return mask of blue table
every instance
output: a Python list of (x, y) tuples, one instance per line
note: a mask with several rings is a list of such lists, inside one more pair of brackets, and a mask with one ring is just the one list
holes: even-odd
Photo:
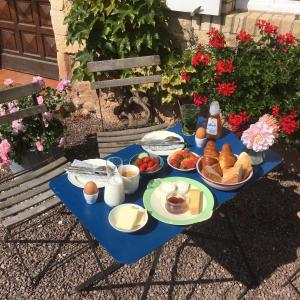
[[(132, 234), (118, 232), (109, 225), (108, 216), (110, 209), (103, 201), (103, 188), (100, 192), (100, 201), (93, 205), (87, 205), (83, 197), (82, 190), (74, 186), (68, 181), (66, 173), (64, 175), (54, 178), (50, 183), (51, 188), (64, 204), (76, 217), (86, 230), (92, 234), (95, 238), (120, 265), (133, 263), (159, 248), (178, 234), (186, 230), (186, 226), (176, 226), (163, 223), (155, 219), (150, 216), (148, 224), (142, 230)], [(266, 158), (263, 164), (254, 167), (254, 176), (249, 184), (253, 183), (279, 165), (282, 161), (279, 155), (269, 149), (266, 154)], [(232, 147), (233, 153), (240, 153), (244, 147), (232, 132), (224, 129), (222, 137), (217, 140), (217, 147), (219, 151), (224, 143), (229, 143)], [(199, 175), (196, 171), (185, 173), (172, 169), (166, 165), (159, 177), (180, 176), (188, 177), (199, 181), (205, 184)], [(145, 189), (149, 180), (148, 176), (142, 176), (138, 191), (134, 194), (126, 197), (126, 202), (132, 202), (143, 206), (142, 197)], [(227, 201), (233, 198), (239, 191), (230, 191), (224, 192), (209, 187), (214, 195), (216, 209)], [(125, 161), (137, 153), (141, 152), (142, 148), (138, 145), (132, 145), (112, 155), (122, 157)], [(185, 141), (189, 143), (191, 150), (201, 155), (203, 154), (203, 149), (195, 148), (194, 136), (184, 136)], [(168, 130), (181, 134), (181, 125), (177, 125)], [(87, 285), (82, 285), (79, 290)]]

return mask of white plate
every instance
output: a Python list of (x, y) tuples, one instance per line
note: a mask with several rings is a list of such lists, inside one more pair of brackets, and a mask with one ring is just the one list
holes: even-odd
[[(176, 151), (184, 148), (184, 144), (180, 145), (157, 146), (142, 146), (142, 147), (146, 152), (157, 155), (162, 156), (167, 156)], [(170, 136), (176, 137), (180, 139), (180, 141), (184, 142), (184, 138), (179, 135), (173, 132), (167, 131), (153, 131), (153, 132), (146, 134), (142, 139), (142, 141), (144, 141), (152, 139), (163, 139)]]
[[(72, 173), (68, 173), (68, 180), (74, 185), (80, 188), (83, 188), (86, 183), (91, 180), (91, 179), (88, 178), (90, 175), (80, 175)], [(104, 187), (106, 180), (106, 176), (99, 176), (99, 178), (96, 177), (98, 176), (91, 175), (92, 176), (96, 179), (92, 179), (92, 182), (93, 180), (99, 189), (100, 188)], [(84, 160), (84, 162), (92, 164), (96, 166), (106, 166), (106, 160), (100, 159), (87, 159), (89, 160)]]
[[(186, 172), (190, 171), (195, 170), (198, 163), (198, 161), (196, 162), (196, 166), (193, 168), (188, 169), (184, 169), (176, 168), (176, 167), (171, 165), (170, 163), (171, 155), (169, 155), (167, 159), (167, 162), (170, 167), (179, 171)], [(199, 158), (198, 159), (199, 161), (200, 156), (194, 152), (190, 152)]]
[[(135, 204), (130, 203), (126, 203), (117, 206), (110, 211), (108, 218), (110, 225), (115, 229), (119, 231), (128, 233), (137, 231), (144, 227), (146, 224), (148, 220), (148, 215), (147, 210), (140, 206)], [(121, 209), (121, 208), (125, 206), (129, 206), (144, 210), (144, 213), (142, 223), (141, 223), (137, 226), (133, 227), (133, 229), (131, 230), (127, 230), (116, 227), (117, 220), (120, 215)]]

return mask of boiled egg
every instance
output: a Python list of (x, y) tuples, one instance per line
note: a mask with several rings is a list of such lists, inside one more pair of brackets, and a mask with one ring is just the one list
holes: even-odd
[(202, 139), (206, 137), (206, 132), (205, 128), (204, 128), (201, 127), (197, 129), (196, 133), (196, 137), (200, 139)]
[(93, 195), (97, 193), (98, 191), (97, 185), (92, 181), (88, 181), (84, 186), (84, 192), (88, 195)]

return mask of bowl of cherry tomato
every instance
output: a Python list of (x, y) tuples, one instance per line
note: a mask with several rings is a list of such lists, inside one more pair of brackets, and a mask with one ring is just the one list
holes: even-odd
[(163, 159), (159, 156), (154, 154), (150, 154), (146, 152), (142, 152), (134, 156), (130, 159), (130, 164), (132, 164), (138, 167), (139, 169), (141, 174), (154, 174), (160, 171), (163, 167), (164, 163)]

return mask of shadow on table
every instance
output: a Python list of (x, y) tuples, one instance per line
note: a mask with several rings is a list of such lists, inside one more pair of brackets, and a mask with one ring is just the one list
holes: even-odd
[[(251, 187), (245, 190), (237, 197), (220, 209), (220, 213), (216, 212), (212, 219), (204, 223), (198, 224), (192, 227), (192, 234), (188, 233), (192, 240), (214, 260), (231, 273), (235, 279), (250, 288), (254, 279), (257, 285), (270, 276), (278, 267), (297, 260), (297, 250), (300, 245), (300, 231), (299, 220), (296, 213), (300, 211), (300, 196), (295, 190), (296, 186), (283, 187), (277, 180), (267, 178), (261, 180)], [(223, 209), (227, 211), (237, 237), (240, 242), (237, 244), (230, 240), (234, 239), (234, 234), (230, 233), (230, 227), (226, 223), (226, 217), (222, 213)], [(243, 250), (241, 252), (238, 246), (241, 246)], [(242, 256), (244, 251), (246, 259)], [(217, 239), (211, 238), (216, 235)], [(251, 279), (251, 270), (253, 278)]]

